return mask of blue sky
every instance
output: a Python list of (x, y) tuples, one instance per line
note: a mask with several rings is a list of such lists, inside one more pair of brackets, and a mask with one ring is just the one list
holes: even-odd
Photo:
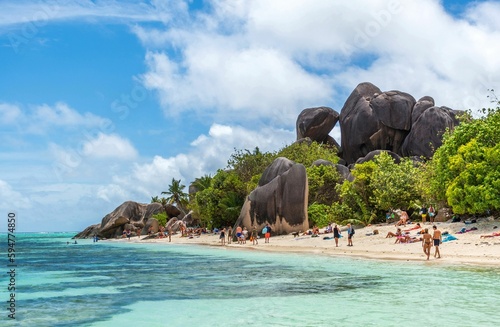
[[(359, 82), (370, 81), (384, 90), (402, 90), (418, 98), (427, 95), (434, 96), (436, 104), (458, 109), (476, 109), (489, 106), (486, 89), (498, 87), (500, 67), (500, 4), (496, 1), (377, 0), (353, 1), (224, 1), (13, 1), (2, 1), (0, 25), (0, 211), (4, 217), (0, 231), (5, 231), (8, 212), (17, 212), (19, 231), (77, 231), (97, 222), (125, 200), (133, 200), (146, 203), (167, 188), (172, 178), (181, 179), (186, 186), (195, 178), (225, 167), (233, 148), (272, 151), (295, 142), (295, 119), (304, 108), (327, 105), (339, 112), (348, 95)], [(338, 125), (330, 134), (339, 140)]]

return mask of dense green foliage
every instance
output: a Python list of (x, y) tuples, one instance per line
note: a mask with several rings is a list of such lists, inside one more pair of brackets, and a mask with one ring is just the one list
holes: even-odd
[(167, 216), (165, 212), (161, 212), (156, 214), (151, 217), (152, 218), (156, 219), (160, 225), (161, 226), (165, 226), (168, 221)]
[(344, 219), (338, 221), (342, 223), (348, 222), (366, 225), (375, 222), (385, 221), (385, 212), (391, 209), (401, 208), (406, 210), (415, 202), (421, 203), (421, 196), (419, 186), (419, 182), (422, 178), (422, 170), (408, 158), (403, 158), (399, 164), (394, 162), (394, 158), (383, 152), (373, 160), (360, 164), (356, 164), (352, 172), (355, 178), (353, 182), (346, 181), (339, 187), (340, 201), (333, 204), (335, 213)]
[(331, 206), (323, 204), (313, 203), (308, 208), (308, 212), (309, 222), (310, 226), (319, 226), (323, 227), (327, 225), (332, 222), (332, 210)]
[(433, 181), (431, 187), (437, 198), (445, 200), (455, 213), (464, 214), (481, 214), (492, 210), (496, 211), (500, 209), (500, 108), (484, 110), (485, 116), (479, 119), (471, 119), (458, 125), (454, 131), (447, 133), (444, 138), (444, 143), (435, 153), (432, 162)]
[(309, 186), (309, 205), (315, 203), (329, 205), (334, 201), (339, 199), (335, 187), (336, 184), (340, 182), (340, 175), (334, 166), (326, 165), (321, 165), (319, 166), (311, 166), (306, 168)]
[(336, 152), (336, 149), (326, 145), (315, 142), (309, 144), (306, 142), (302, 142), (298, 143), (295, 143), (280, 150), (275, 154), (273, 160), (278, 157), (284, 157), (289, 159), (297, 163), (303, 164), (306, 167), (310, 167), (314, 161), (321, 159), (329, 161), (333, 163), (337, 163), (339, 159)]

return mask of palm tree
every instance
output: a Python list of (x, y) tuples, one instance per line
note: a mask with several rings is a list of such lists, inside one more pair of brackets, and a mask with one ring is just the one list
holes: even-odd
[(201, 177), (196, 178), (191, 184), (196, 190), (196, 192), (202, 191), (210, 187), (211, 185), (212, 180), (212, 176), (209, 174), (208, 174)]
[(151, 197), (151, 203), (160, 203), (161, 201), (158, 196), (153, 196), (155, 197)]
[(188, 201), (188, 194), (184, 193), (183, 191), (185, 187), (185, 185), (181, 184), (181, 180), (176, 180), (172, 177), (172, 183), (168, 186), (168, 191), (164, 191), (160, 193), (163, 194), (170, 195), (165, 199), (171, 204), (175, 204), (181, 212), (185, 215), (185, 213), (184, 206), (187, 205)]

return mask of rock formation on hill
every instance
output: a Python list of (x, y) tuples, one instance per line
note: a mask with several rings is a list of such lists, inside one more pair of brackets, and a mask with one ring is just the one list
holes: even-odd
[(346, 101), (339, 115), (332, 109), (325, 107), (303, 109), (296, 122), (297, 130), (297, 141), (307, 136), (316, 142), (334, 144), (329, 134), (338, 120), (341, 132), (341, 147), (339, 147), (339, 155), (348, 165), (354, 163), (372, 151), (379, 150), (388, 150), (402, 157), (418, 157), (431, 158), (434, 152), (442, 143), (442, 135), (446, 129), (452, 129), (459, 123), (457, 116), (464, 112), (444, 107), (435, 106), (434, 98), (426, 95), (417, 101), (414, 97), (407, 93), (399, 91), (389, 91), (383, 92), (373, 84), (366, 82), (358, 85), (352, 92)]
[[(352, 92), (346, 101), (339, 115), (336, 111), (328, 107), (307, 108), (300, 113), (296, 122), (297, 142), (309, 142), (313, 141), (337, 146), (341, 160), (336, 164), (323, 160), (317, 160), (313, 165), (333, 165), (344, 180), (352, 181), (353, 177), (349, 171), (353, 164), (369, 161), (384, 151), (394, 158), (395, 162), (399, 162), (401, 157), (428, 158), (432, 157), (434, 150), (442, 145), (442, 135), (445, 130), (454, 128), (458, 123), (457, 115), (463, 112), (444, 107), (436, 107), (433, 98), (426, 96), (417, 101), (410, 94), (399, 91), (382, 92), (379, 88), (370, 83), (361, 83)], [(276, 233), (283, 233), (308, 229), (307, 216), (307, 178), (304, 167), (296, 164), (285, 158), (279, 158), (264, 172), (257, 188), (249, 194), (236, 224), (250, 229), (255, 224), (259, 229), (269, 222)], [(340, 125), (341, 135), (341, 147), (329, 134), (338, 121)]]

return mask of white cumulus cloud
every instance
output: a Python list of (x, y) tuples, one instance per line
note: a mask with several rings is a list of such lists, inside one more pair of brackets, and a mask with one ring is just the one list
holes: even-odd
[(107, 135), (103, 133), (99, 133), (97, 137), (84, 143), (83, 146), (82, 152), (84, 156), (96, 158), (124, 159), (129, 160), (134, 159), (138, 156), (138, 152), (130, 142), (130, 141), (115, 134)]

